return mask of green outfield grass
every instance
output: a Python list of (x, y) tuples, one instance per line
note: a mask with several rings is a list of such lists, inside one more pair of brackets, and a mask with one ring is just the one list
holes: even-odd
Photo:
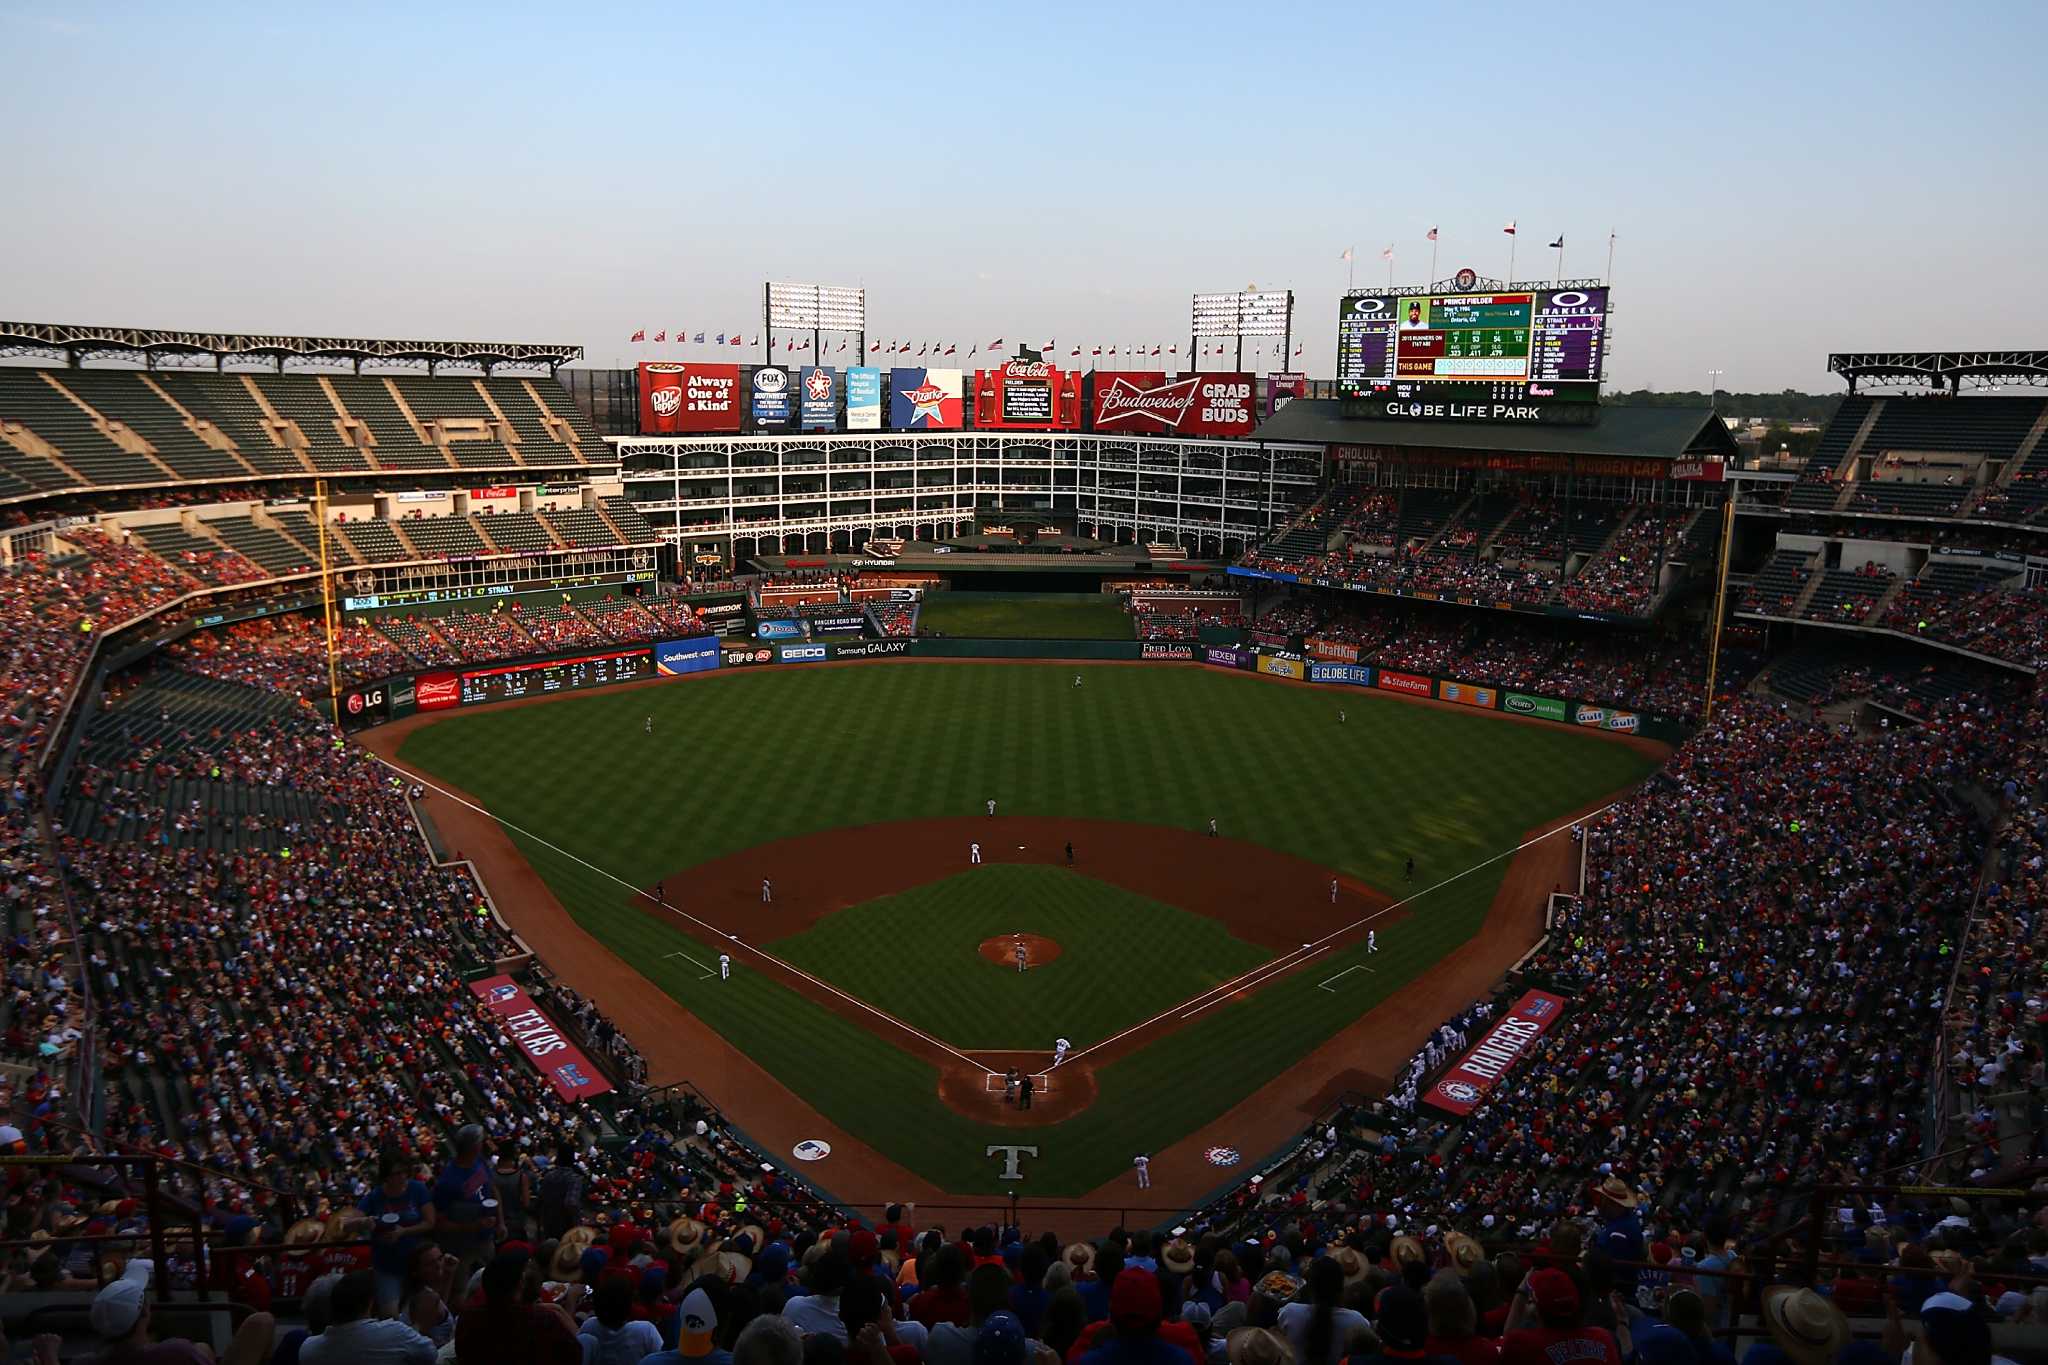
[[(1404, 858), (1415, 855), (1422, 888), (1513, 848), (1529, 831), (1647, 775), (1645, 758), (1585, 732), (1420, 707), (1353, 689), (1313, 689), (1198, 666), (1081, 667), (1087, 686), (1071, 688), (1075, 665), (877, 664), (699, 675), (653, 688), (566, 698), (543, 706), (457, 714), (409, 735), (401, 756), (471, 793), (513, 826), (515, 841), (581, 925), (845, 1128), (946, 1189), (977, 1194), (1004, 1190), (982, 1148), (1017, 1131), (963, 1119), (939, 1101), (934, 1068), (752, 971), (721, 983), (666, 953), (694, 949), (689, 936), (629, 905), (629, 891), (694, 863), (771, 840), (854, 823), (978, 814), (992, 794), (1008, 815), (1062, 815), (1198, 827), (1214, 814), (1231, 833), (1400, 893)], [(1131, 1153), (1161, 1148), (1212, 1119), (1468, 938), (1482, 923), (1506, 860), (1412, 901), (1369, 965), (1322, 990), (1319, 983), (1363, 961), (1363, 947), (1348, 948), (1244, 1001), (1224, 1004), (1098, 1074), (1098, 1101), (1079, 1117), (1032, 1132), (1043, 1153), (1031, 1174), (1031, 1194), (1078, 1195), (1127, 1170)], [(952, 956), (943, 933), (887, 937), (908, 993), (940, 976), (925, 948)], [(1125, 934), (1126, 987), (1156, 959), (1156, 941)], [(886, 1198), (886, 1192), (834, 1188), (828, 1161), (815, 1178), (844, 1198)], [(926, 1013), (928, 1020), (980, 1006), (979, 995)], [(1037, 1034), (1079, 1026), (1049, 1016)], [(950, 894), (938, 914), (967, 913)]]
[[(967, 1051), (1048, 1049), (1063, 1035), (1079, 1047), (1101, 1040), (1247, 971), (1271, 955), (1235, 937), (1214, 919), (1165, 905), (1062, 867), (991, 864), (830, 916), (802, 934), (773, 943), (774, 953), (931, 1035)], [(982, 941), (1015, 932), (1041, 934), (1062, 946), (1059, 958), (1024, 973), (988, 962), (977, 953)], [(1132, 944), (1144, 945), (1144, 971), (1133, 973)]]
[(1135, 638), (1132, 619), (1122, 608), (1120, 597), (1102, 593), (1043, 594), (956, 592), (948, 591), (928, 594), (919, 608), (918, 624), (921, 631), (934, 631), (959, 638), (1107, 639), (1128, 640)]

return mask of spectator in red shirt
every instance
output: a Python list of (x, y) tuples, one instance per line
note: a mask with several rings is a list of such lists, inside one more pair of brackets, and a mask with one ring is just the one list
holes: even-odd
[(1601, 1328), (1583, 1325), (1579, 1289), (1565, 1272), (1551, 1266), (1532, 1271), (1518, 1291), (1501, 1348), (1501, 1365), (1570, 1365), (1581, 1361), (1593, 1365), (1622, 1365), (1622, 1354), (1613, 1335)]
[(516, 1251), (498, 1254), (483, 1271), (481, 1296), (466, 1307), (457, 1322), (455, 1337), (457, 1365), (581, 1365), (583, 1354), (572, 1316), (559, 1305), (539, 1303), (539, 1270), (525, 1253)]

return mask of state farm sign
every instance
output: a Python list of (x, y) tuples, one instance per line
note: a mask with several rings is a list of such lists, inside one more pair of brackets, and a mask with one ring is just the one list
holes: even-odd
[(1172, 379), (1157, 372), (1096, 372), (1091, 422), (1097, 431), (1248, 437), (1256, 424), (1253, 375), (1239, 372), (1191, 375)]

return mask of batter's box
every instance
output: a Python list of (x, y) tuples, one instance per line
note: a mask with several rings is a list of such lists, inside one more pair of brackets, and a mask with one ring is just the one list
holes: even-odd
[[(1006, 1089), (1006, 1076), (1002, 1073), (988, 1073), (984, 1078), (984, 1093), (1003, 1095)], [(1050, 1072), (1033, 1074), (1034, 1099), (1050, 1094), (1054, 1090)]]

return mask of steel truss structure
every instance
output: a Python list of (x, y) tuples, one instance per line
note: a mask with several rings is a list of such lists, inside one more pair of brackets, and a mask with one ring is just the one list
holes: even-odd
[(99, 359), (143, 360), (147, 368), (212, 359), (216, 368), (231, 360), (268, 361), (281, 371), (293, 359), (308, 364), (350, 363), (359, 372), (363, 361), (426, 367), (433, 374), (443, 365), (477, 366), (487, 373), (531, 371), (545, 373), (584, 356), (581, 346), (526, 343), (376, 339), (220, 333), (0, 321), (0, 358), (31, 356), (59, 359), (72, 366)]
[(1852, 394), (1860, 382), (1920, 386), (1958, 393), (1967, 385), (1974, 388), (2010, 385), (2035, 387), (2048, 385), (2048, 351), (2037, 350), (1909, 351), (1834, 353), (1828, 356), (1828, 371), (1845, 377)]

